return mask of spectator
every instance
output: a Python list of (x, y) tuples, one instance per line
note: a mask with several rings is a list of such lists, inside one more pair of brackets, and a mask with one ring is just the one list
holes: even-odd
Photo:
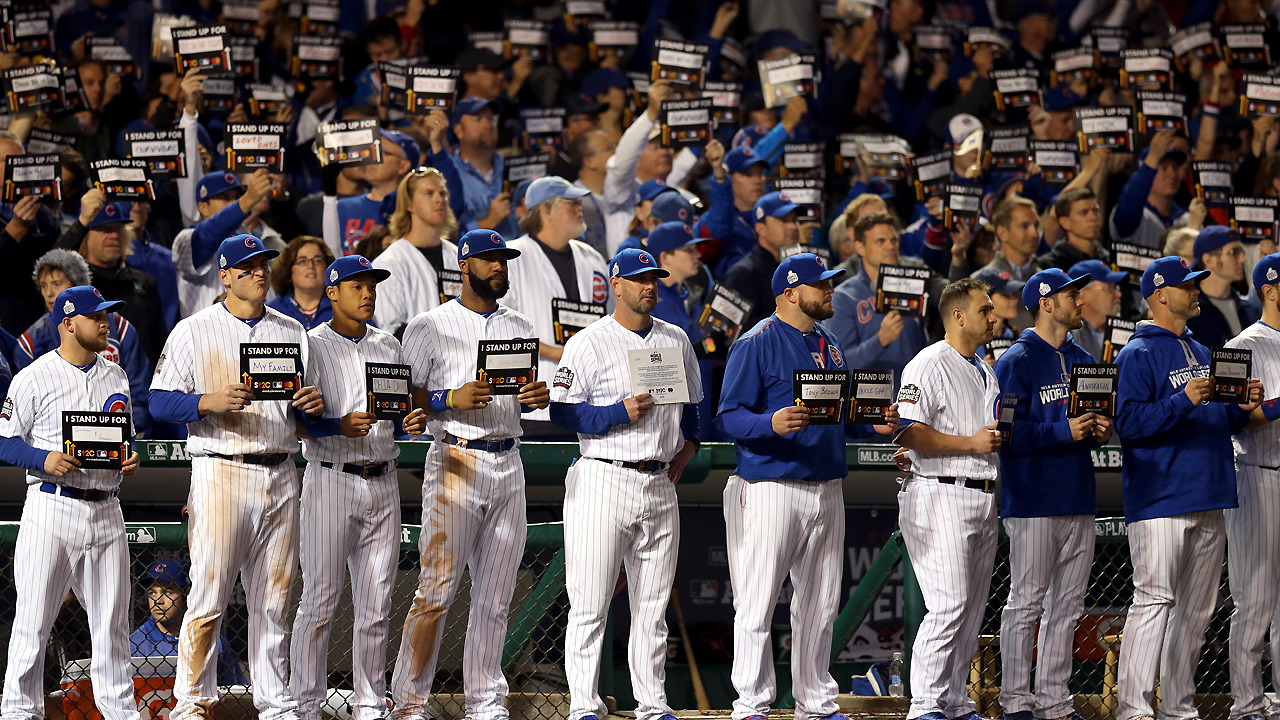
[(578, 180), (577, 166), (569, 150), (577, 139), (584, 134), (600, 128), (600, 115), (609, 107), (584, 95), (573, 95), (565, 98), (562, 104), (566, 112), (563, 136), (563, 148), (557, 145), (548, 170), (548, 174), (560, 176), (571, 182)]
[(587, 60), (587, 37), (568, 27), (562, 17), (553, 22), (550, 35), (552, 61), (535, 69), (525, 84), (526, 96), (535, 104), (544, 107), (554, 107), (560, 97), (579, 94), (586, 75), (594, 68)]
[(1184, 227), (1171, 228), (1166, 234), (1163, 244), (1163, 256), (1175, 256), (1180, 257), (1187, 261), (1189, 267), (1197, 262), (1193, 252), (1195, 241), (1199, 235), (1199, 231)]
[(1239, 294), (1232, 285), (1244, 281), (1245, 251), (1238, 234), (1223, 226), (1215, 225), (1200, 231), (1194, 243), (1193, 252), (1199, 265), (1211, 273), (1200, 282), (1200, 314), (1188, 319), (1186, 325), (1200, 343), (1211, 348), (1219, 348), (1261, 317), (1260, 308)]
[(290, 241), (273, 264), (270, 281), (276, 297), (266, 302), (267, 306), (297, 320), (308, 331), (333, 318), (331, 303), (325, 291), (326, 283), (324, 271), (334, 260), (334, 256), (321, 238), (303, 235)]
[[(167, 558), (152, 562), (146, 573), (148, 619), (130, 634), (130, 643), (133, 657), (153, 657), (176, 658), (180, 631), (187, 608), (187, 595), (190, 585), (185, 566), (178, 560)], [(242, 670), (238, 660), (230, 648), (224, 631), (219, 630), (218, 643), (217, 683), (221, 686), (249, 684)]]
[(591, 99), (605, 104), (607, 108), (600, 116), (600, 127), (614, 143), (619, 142), (626, 126), (627, 100), (630, 83), (625, 74), (617, 70), (609, 68), (598, 68), (587, 75), (584, 79), (582, 87), (582, 94)]
[[(171, 330), (177, 320), (179, 303), (176, 274), (170, 248), (155, 242), (155, 238), (148, 228), (148, 223), (152, 210), (152, 205), (142, 202), (129, 203), (130, 209), (127, 227), (132, 237), (131, 251), (126, 254), (126, 263), (129, 267), (152, 276), (156, 278), (166, 329)], [(89, 192), (102, 192), (96, 189)]]
[(1058, 196), (1053, 205), (1053, 215), (1063, 235), (1048, 253), (1039, 257), (1038, 262), (1042, 268), (1057, 268), (1065, 270), (1080, 262), (1096, 258), (1105, 262), (1110, 260), (1110, 254), (1100, 245), (1102, 225), (1100, 209), (1096, 194), (1089, 186), (1066, 190)]
[(995, 258), (984, 268), (1008, 272), (1014, 279), (1023, 280), (1046, 267), (1034, 254), (1040, 242), (1039, 221), (1034, 202), (1019, 196), (1015, 196), (1001, 202), (992, 215), (991, 222), (999, 243)]
[(636, 214), (637, 194), (645, 182), (652, 180), (664, 182), (671, 168), (671, 150), (660, 147), (658, 122), (661, 103), (674, 97), (674, 91), (667, 81), (655, 81), (650, 85), (646, 110), (637, 116), (620, 139), (612, 156), (607, 160), (603, 194), (601, 198), (605, 215), (606, 237), (606, 255), (611, 257), (627, 237)]
[[(1021, 311), (1027, 310), (1022, 303), (1022, 292), (1025, 282), (1011, 278), (1009, 272), (985, 268), (972, 276), (990, 287), (989, 293), (993, 306), (992, 315), (996, 320), (992, 333), (994, 338), (1016, 339), (1023, 327), (1016, 325)], [(979, 349), (979, 354), (990, 366), (996, 361), (995, 353), (990, 351), (988, 347), (984, 346)]]
[[(672, 221), (656, 225), (649, 234), (647, 249), (657, 260), (659, 266), (670, 274), (660, 279), (657, 288), (657, 303), (651, 315), (675, 325), (686, 333), (694, 349), (704, 390), (702, 401), (697, 404), (699, 428), (703, 437), (709, 437), (714, 408), (712, 388), (712, 365), (705, 337), (696, 324), (703, 305), (700, 294), (692, 293), (687, 281), (699, 279), (703, 272), (697, 246), (706, 240), (694, 237), (688, 222)], [(678, 193), (667, 193), (663, 196), (679, 197)]]
[(360, 35), (371, 64), (360, 71), (355, 78), (355, 91), (351, 102), (358, 105), (379, 105), (381, 97), (381, 81), (377, 68), (378, 63), (396, 60), (403, 56), (403, 40), (399, 24), (389, 16), (380, 16), (368, 21)]
[[(12, 334), (20, 333), (44, 312), (41, 297), (32, 283), (28, 271), (39, 257), (52, 248), (62, 232), (57, 214), (41, 203), (39, 197), (31, 195), (20, 198), (16, 202), (0, 204), (0, 221), (5, 223), (0, 230), (0, 255), (5, 261), (0, 264), (0, 317), (0, 325)], [(0, 166), (9, 155), (25, 155), (25, 150), (21, 139), (10, 131), (0, 131)]]
[(1138, 169), (1125, 184), (1110, 217), (1110, 231), (1112, 240), (1158, 249), (1158, 241), (1166, 228), (1187, 224), (1189, 220), (1186, 210), (1175, 202), (1175, 198), (1184, 183), (1188, 169), (1186, 150), (1173, 147), (1175, 138), (1173, 131), (1165, 130), (1156, 133), (1150, 144), (1139, 156)]
[(1010, 19), (1015, 25), (1017, 33), (1017, 43), (1012, 49), (1011, 66), (1032, 69), (1043, 79), (1047, 79), (1051, 66), (1049, 54), (1054, 48), (1057, 32), (1057, 19), (1054, 14), (1052, 0), (1017, 0), (1014, 4)]
[[(845, 208), (842, 214), (833, 222), (829, 231), (830, 243), (838, 263), (833, 269), (846, 269), (846, 275), (832, 280), (834, 286), (838, 288), (840, 284), (856, 276), (860, 270), (861, 256), (857, 253), (853, 233), (854, 226), (861, 217), (875, 213), (888, 213), (892, 218), (892, 213), (882, 197), (871, 193), (864, 193), (854, 198)], [(899, 227), (895, 217), (894, 228)], [(899, 253), (901, 252), (899, 237)]]
[(598, 128), (588, 130), (577, 136), (570, 146), (570, 162), (575, 170), (573, 184), (590, 191), (592, 195), (584, 199), (584, 218), (587, 224), (584, 240), (602, 253), (607, 252), (607, 231), (605, 206), (603, 202), (607, 179), (608, 163), (616, 151), (616, 145), (605, 131)]
[(1074, 279), (1088, 274), (1092, 280), (1080, 289), (1079, 298), (1083, 322), (1083, 326), (1070, 332), (1076, 343), (1094, 357), (1097, 362), (1103, 362), (1103, 342), (1107, 318), (1120, 314), (1122, 295), (1119, 284), (1128, 278), (1128, 272), (1113, 271), (1101, 260), (1085, 260), (1071, 267), (1067, 273)]
[(402, 180), (409, 172), (420, 165), (421, 152), (417, 143), (407, 134), (389, 130), (381, 130), (382, 162), (361, 167), (361, 177), (370, 188), (367, 194), (343, 198), (337, 202), (342, 255), (351, 254), (356, 243), (376, 225), (382, 224), (384, 199), (394, 195)]
[(464, 210), (458, 219), (462, 233), (478, 228), (495, 229), (505, 237), (515, 235), (515, 228), (510, 225), (510, 195), (502, 192), (504, 161), (495, 151), (498, 131), (496, 121), (501, 108), (497, 102), (473, 95), (458, 102), (453, 114), (452, 129), (458, 140), (458, 149), (450, 156), (462, 182)]
[(756, 203), (752, 214), (756, 219), (754, 226), (756, 245), (723, 275), (723, 284), (752, 303), (752, 309), (743, 321), (741, 329), (745, 332), (770, 315), (774, 307), (770, 293), (773, 274), (780, 262), (782, 248), (799, 244), (799, 229), (796, 219), (798, 207), (778, 191), (762, 196)]
[(113, 143), (116, 136), (126, 123), (136, 118), (137, 99), (134, 95), (132, 86), (126, 88), (120, 75), (108, 73), (103, 62), (87, 58), (76, 65), (80, 83), (88, 109), (62, 117), (53, 123), (53, 131), (76, 137), (75, 148), (88, 163), (113, 157)]
[(390, 270), (391, 275), (380, 283), (374, 319), (380, 329), (398, 335), (413, 317), (439, 305), (444, 288), (438, 276), (445, 270), (458, 271), (457, 246), (449, 239), (457, 232), (458, 222), (450, 206), (450, 193), (443, 173), (434, 167), (415, 171), (405, 176), (396, 192), (396, 206), (389, 223), (389, 237), (398, 237), (373, 262), (374, 268)]

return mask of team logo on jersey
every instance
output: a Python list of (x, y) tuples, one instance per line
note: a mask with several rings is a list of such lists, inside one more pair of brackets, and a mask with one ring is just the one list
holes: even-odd
[(103, 412), (114, 413), (122, 413), (127, 411), (127, 398), (124, 394), (116, 393), (108, 397), (103, 406)]
[[(607, 282), (604, 276), (598, 272), (593, 274), (592, 298), (594, 303), (605, 303), (607, 296)], [(614, 270), (615, 276), (619, 268), (615, 266)]]
[(108, 347), (97, 354), (101, 357), (116, 363), (120, 363), (120, 349), (117, 341), (109, 338)]
[(9, 420), (13, 412), (14, 404), (12, 397), (6, 397), (1, 407), (0, 405), (0, 420)]
[(789, 284), (793, 284), (797, 283), (799, 279), (798, 274), (793, 271), (788, 271), (787, 280)]
[(574, 375), (573, 371), (566, 367), (559, 367), (553, 379), (553, 386), (567, 389), (571, 389), (574, 379)]
[(1042, 296), (1046, 296), (1051, 292), (1051, 288), (1049, 284), (1043, 282), (1039, 284), (1039, 291)]
[(63, 315), (70, 315), (74, 313), (75, 308), (73, 302), (69, 300), (64, 302), (63, 309)]
[(1270, 281), (1276, 281), (1279, 277), (1275, 268), (1268, 268), (1266, 274), (1266, 278)]
[(905, 403), (914, 404), (918, 403), (921, 397), (921, 392), (919, 387), (913, 384), (902, 386), (899, 393), (898, 398), (898, 403)]
[[(1156, 272), (1153, 277), (1155, 287), (1161, 287), (1164, 283), (1164, 279), (1162, 275)], [(1185, 265), (1185, 261), (1183, 264)]]
[(829, 351), (833, 362), (836, 366), (843, 366), (843, 358), (840, 349), (836, 344), (832, 343), (829, 347)]

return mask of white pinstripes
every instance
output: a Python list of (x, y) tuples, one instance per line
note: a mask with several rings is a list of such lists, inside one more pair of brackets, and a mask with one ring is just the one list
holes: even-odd
[(1280, 614), (1280, 472), (1238, 462), (1236, 466), (1239, 508), (1223, 510), (1227, 541), (1228, 576), (1231, 593), (1235, 606), (1229, 625), (1229, 654), (1230, 684), (1233, 702), (1229, 715), (1233, 720), (1247, 714), (1269, 712), (1263, 692), (1262, 655), (1270, 627), (1272, 658), (1280, 658), (1280, 634), (1277, 630), (1277, 618)]
[(608, 712), (598, 690), (605, 622), (618, 577), (619, 564), (625, 568), (632, 626), (628, 642), (628, 664), (637, 705), (636, 720), (651, 720), (669, 712), (664, 684), (667, 636), (666, 611), (674, 576), (680, 531), (676, 492), (665, 470), (649, 474), (583, 457), (567, 471), (564, 516), (567, 586), (570, 608), (565, 637), (566, 672), (571, 694), (570, 719), (590, 715), (603, 719)]
[[(400, 344), (391, 334), (368, 325), (366, 335), (357, 343), (335, 332), (329, 323), (324, 323), (307, 333), (310, 361), (306, 369), (306, 384), (315, 386), (324, 398), (324, 418), (337, 419), (350, 413), (368, 411), (366, 363), (405, 364)], [(400, 429), (394, 421), (377, 421), (366, 437), (348, 438), (340, 435), (303, 440), (303, 451), (309, 465), (314, 462), (370, 464), (393, 460), (399, 455), (399, 448), (395, 443), (395, 436)], [(304, 532), (303, 543), (309, 540)]]
[(189, 227), (182, 230), (175, 236), (172, 246), (172, 256), (176, 273), (180, 310), (180, 317), (185, 318), (191, 316), (212, 305), (224, 288), (218, 278), (216, 252), (202, 265), (197, 267), (193, 264), (192, 245), (194, 238), (194, 229)]
[(427, 453), (423, 494), (423, 526), (419, 542), (422, 565), (417, 589), (407, 616), (392, 681), (392, 696), (396, 706), (392, 718), (426, 717), (445, 620), (467, 568), (473, 581), (464, 649), (464, 683), (466, 717), (472, 720), (491, 720), (509, 717), (504, 702), (509, 688), (500, 665), (511, 600), (526, 537), (526, 521), (523, 468), (518, 447), (498, 453), (459, 448), (436, 441)]
[[(1261, 322), (1257, 322), (1244, 329), (1240, 334), (1225, 343), (1225, 347), (1248, 349), (1253, 353), (1253, 376), (1262, 380), (1266, 397), (1271, 398), (1280, 396), (1280, 331)], [(1280, 423), (1271, 422), (1257, 428), (1233, 435), (1237, 461), (1257, 466), (1280, 467)], [(1271, 562), (1280, 562), (1280, 558), (1272, 556)], [(1271, 526), (1280, 532), (1280, 526)]]
[[(1005, 518), (1003, 522), (1010, 541), (1011, 588), (1009, 598), (1001, 616), (1000, 643), (1002, 685), (999, 702), (1005, 713), (1031, 711), (1036, 718), (1061, 718), (1073, 712), (1073, 697), (1067, 687), (1072, 668), (1075, 625), (1083, 610), (1095, 543), (1094, 517), (1089, 515), (1024, 518)], [(1034, 639), (1036, 650), (1036, 690), (1033, 695), (1030, 688)], [(1038, 636), (1033, 635), (1037, 620), (1040, 624)]]
[[(904, 367), (898, 400), (902, 419), (925, 423), (940, 433), (961, 436), (970, 436), (995, 421), (995, 404), (1000, 392), (996, 375), (985, 363), (979, 362), (976, 367), (945, 341), (939, 341), (923, 350)], [(915, 476), (930, 478), (949, 476), (977, 479), (997, 479), (999, 471), (998, 453), (957, 455), (925, 455), (913, 450), (908, 453)]]
[[(435, 308), (440, 304), (438, 277), (435, 269), (418, 248), (404, 237), (394, 242), (372, 262), (373, 268), (389, 270), (392, 275), (379, 283), (379, 297), (375, 307), (374, 320), (378, 326), (392, 333), (407, 324), (417, 315)], [(459, 271), (458, 249), (455, 243), (448, 240), (441, 240), (441, 247), (444, 269)]]
[(942, 712), (949, 717), (956, 717), (975, 710), (966, 688), (971, 660), (978, 647), (978, 636), (989, 593), (996, 548), (998, 505), (993, 494), (955, 485), (942, 484), (912, 476), (898, 494), (900, 526), (928, 611), (918, 630), (913, 649), (910, 688), (911, 703), (908, 719), (932, 712)]
[(767, 713), (777, 694), (770, 636), (773, 615), (784, 581), (790, 576), (794, 591), (790, 604), (792, 633), (791, 666), (797, 720), (823, 717), (839, 711), (835, 701), (839, 689), (828, 668), (834, 620), (840, 599), (845, 516), (841, 479), (814, 483), (784, 480), (749, 482), (736, 475), (730, 477), (723, 494), (734, 608), (734, 659), (731, 679), (738, 694), (733, 706), (733, 720)]
[(1214, 608), (1221, 572), (1224, 541), (1223, 512), (1214, 510), (1132, 522), (1127, 529), (1134, 573), (1134, 599), (1127, 615), (1119, 657), (1116, 720), (1127, 720), (1157, 714), (1153, 711), (1154, 687), (1158, 671), (1162, 697), (1158, 718), (1180, 720), (1200, 717), (1193, 705), (1194, 677), (1209, 620)]

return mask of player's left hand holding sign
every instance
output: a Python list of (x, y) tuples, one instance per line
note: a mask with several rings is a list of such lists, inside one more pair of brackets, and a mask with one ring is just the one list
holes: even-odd
[(542, 409), (549, 406), (549, 389), (544, 381), (539, 380), (525, 385), (520, 388), (520, 392), (517, 398), (520, 403), (528, 407), (535, 409)]
[(1240, 404), (1239, 407), (1247, 412), (1251, 412), (1260, 406), (1263, 398), (1263, 382), (1259, 379), (1255, 378), (1250, 380), (1249, 385), (1249, 402), (1244, 404)]
[(131, 476), (137, 471), (140, 466), (140, 456), (137, 452), (133, 452), (128, 459), (122, 463), (121, 472), (122, 476)]
[(314, 416), (318, 416), (322, 413), (324, 408), (323, 399), (317, 388), (313, 386), (307, 386), (298, 389), (295, 393), (292, 406), (301, 410), (305, 413)]
[(886, 409), (885, 418), (885, 423), (872, 426), (876, 433), (883, 435), (892, 435), (897, 431), (900, 418), (897, 403), (893, 403)]
[(402, 425), (404, 432), (411, 435), (421, 435), (425, 432), (426, 424), (426, 411), (422, 408), (415, 408), (403, 418)]

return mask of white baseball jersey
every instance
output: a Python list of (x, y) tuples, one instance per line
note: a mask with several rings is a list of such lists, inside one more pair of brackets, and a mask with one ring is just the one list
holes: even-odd
[[(264, 305), (264, 315), (252, 326), (231, 314), (221, 302), (208, 307), (179, 322), (170, 334), (156, 368), (150, 389), (202, 394), (220, 391), (226, 385), (242, 382), (240, 348), (241, 343), (290, 343), (300, 345), (304, 374), (309, 353), (306, 333), (298, 322)], [(293, 409), (289, 401), (253, 401), (241, 411), (208, 415), (188, 425), (188, 450), (192, 455), (290, 453), (298, 449)]]
[[(537, 241), (525, 235), (508, 243), (508, 247), (519, 250), (522, 254), (508, 262), (510, 289), (501, 303), (520, 312), (532, 322), (535, 334), (543, 344), (558, 346), (555, 337), (551, 304), (552, 298), (566, 298), (564, 287), (554, 267)], [(604, 304), (607, 312), (612, 308), (613, 298), (607, 277), (607, 264), (600, 254), (586, 243), (575, 239), (570, 241), (578, 283), (580, 302)], [(540, 357), (539, 378), (550, 381), (559, 365), (556, 361)], [(544, 409), (526, 413), (526, 419), (545, 421), (550, 420), (548, 410)]]
[(188, 227), (178, 233), (172, 246), (172, 256), (177, 276), (177, 283), (181, 317), (186, 318), (213, 304), (215, 300), (223, 291), (224, 287), (218, 277), (216, 251), (203, 265), (195, 266), (192, 255), (193, 228)]
[[(306, 384), (316, 386), (325, 400), (323, 418), (340, 418), (350, 413), (368, 411), (366, 363), (404, 364), (400, 343), (389, 333), (368, 325), (365, 337), (356, 342), (338, 333), (326, 322), (310, 331), (307, 336), (311, 358), (306, 368)], [(377, 421), (365, 437), (351, 438), (338, 435), (303, 441), (304, 457), (310, 462), (370, 464), (393, 460), (400, 454), (395, 441), (398, 423), (391, 421)]]
[[(448, 390), (458, 388), (477, 379), (478, 344), (482, 340), (526, 339), (535, 337), (532, 324), (523, 314), (501, 305), (487, 317), (471, 310), (455, 299), (412, 319), (403, 335), (404, 353), (411, 366), (414, 386), (428, 390)], [(499, 440), (521, 436), (521, 410), (516, 395), (493, 395), (489, 406), (481, 410), (450, 410), (429, 415), (428, 429), (434, 437), (441, 438), (445, 432), (469, 440)]]
[[(1280, 331), (1259, 321), (1249, 326), (1225, 344), (1227, 348), (1252, 350), (1253, 359), (1253, 375), (1262, 381), (1265, 393), (1271, 398), (1280, 394)], [(1267, 467), (1280, 466), (1280, 424), (1271, 422), (1257, 428), (1239, 433), (1232, 437), (1237, 461), (1246, 464)]]
[[(902, 385), (897, 399), (902, 419), (926, 424), (944, 435), (970, 436), (995, 421), (995, 408), (1000, 394), (998, 380), (993, 371), (983, 362), (971, 363), (944, 340), (927, 347), (908, 363), (902, 372)], [(975, 479), (998, 479), (999, 457), (997, 453), (978, 455), (928, 455), (912, 450), (910, 454), (913, 475), (928, 478), (951, 476)]]
[[(418, 248), (404, 237), (393, 243), (373, 261), (373, 267), (390, 271), (392, 275), (378, 284), (378, 295), (373, 322), (381, 328), (394, 333), (417, 315), (440, 305), (438, 276), (435, 269)], [(442, 252), (445, 269), (459, 270), (456, 244), (447, 240), (442, 240)]]
[[(645, 338), (623, 327), (611, 316), (606, 316), (574, 335), (566, 344), (564, 354), (552, 384), (551, 401), (565, 403), (585, 403), (598, 406), (612, 405), (636, 394), (632, 387), (628, 350), (680, 347), (683, 358), (691, 405), (701, 402), (703, 392), (695, 354), (686, 334), (676, 326), (656, 318)], [(653, 460), (670, 461), (681, 448), (684, 441), (680, 426), (684, 403), (657, 404), (640, 421), (612, 428), (606, 435), (579, 435), (582, 457), (629, 462)]]
[[(55, 350), (38, 357), (13, 377), (8, 396), (0, 409), (0, 437), (19, 438), (36, 449), (64, 452), (62, 411), (116, 412), (131, 413), (128, 379), (124, 371), (115, 363), (99, 356), (86, 372), (69, 363)], [(46, 481), (84, 489), (113, 490), (119, 486), (121, 475), (116, 471), (97, 469), (82, 469), (58, 478), (43, 471), (27, 470), (27, 484), (38, 484)]]

